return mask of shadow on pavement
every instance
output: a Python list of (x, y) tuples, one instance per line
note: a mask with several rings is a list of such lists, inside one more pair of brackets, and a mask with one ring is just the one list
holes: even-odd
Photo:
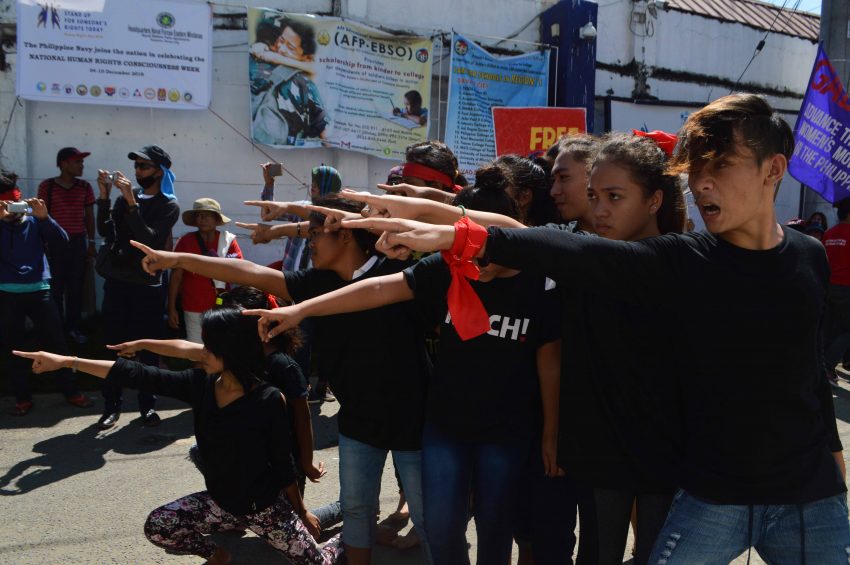
[(845, 422), (850, 423), (850, 391), (843, 388), (833, 388), (831, 392), (835, 395), (834, 404), (834, 409), (836, 418)]
[(111, 451), (125, 455), (145, 455), (163, 448), (178, 440), (192, 436), (192, 422), (191, 411), (187, 410), (175, 416), (163, 420), (158, 428), (143, 428), (137, 419), (110, 431), (100, 431), (93, 420), (91, 425), (74, 434), (67, 434), (49, 438), (33, 445), (33, 451), (41, 454), (15, 464), (0, 478), (0, 495), (5, 496), (21, 495), (79, 474), (99, 469), (106, 464), (105, 455)]

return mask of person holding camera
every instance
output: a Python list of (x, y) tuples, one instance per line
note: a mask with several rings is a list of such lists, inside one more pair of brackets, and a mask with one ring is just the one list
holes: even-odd
[[(22, 200), (20, 191), (16, 185), (17, 175), (10, 171), (0, 170), (0, 335), (4, 343), (7, 372), (17, 402), (9, 413), (15, 416), (25, 416), (33, 407), (32, 394), (28, 379), (30, 371), (27, 363), (11, 355), (11, 351), (25, 346), (25, 321), (30, 318), (39, 339), (39, 345), (65, 354), (69, 351), (62, 332), (62, 323), (58, 308), (51, 295), (50, 284), (51, 274), (45, 254), (46, 245), (67, 245), (68, 236), (55, 220), (49, 216), (45, 202), (39, 199)], [(64, 369), (59, 372), (59, 384), (69, 404), (83, 409), (92, 406), (92, 401), (77, 389), (72, 371)]]
[(49, 213), (68, 235), (68, 244), (54, 244), (49, 250), (49, 262), (52, 276), (51, 290), (65, 324), (65, 330), (71, 339), (78, 344), (85, 344), (87, 339), (80, 331), (84, 281), (86, 268), (86, 257), (95, 257), (95, 224), (93, 208), (95, 197), (91, 184), (80, 178), (84, 169), (84, 159), (91, 154), (72, 147), (66, 147), (59, 150), (56, 160), (61, 175), (42, 181), (38, 188), (37, 197), (45, 202)]
[[(96, 267), (99, 274), (105, 279), (102, 311), (105, 335), (113, 342), (122, 342), (145, 338), (155, 339), (160, 337), (164, 328), (165, 298), (160, 274), (150, 275), (141, 268), (142, 253), (130, 245), (131, 240), (141, 241), (156, 249), (164, 250), (180, 213), (174, 192), (174, 176), (170, 169), (172, 164), (170, 157), (161, 147), (150, 145), (128, 154), (128, 158), (134, 162), (135, 179), (140, 188), (134, 188), (130, 180), (122, 173), (99, 170), (97, 181), (100, 193), (97, 203), (97, 229), (105, 241), (98, 253)], [(98, 424), (101, 429), (112, 428), (120, 417), (122, 400), (120, 384), (106, 381), (103, 388), (105, 407)], [(138, 396), (140, 412), (144, 426), (156, 426), (161, 422), (155, 410), (155, 395), (140, 389)], [(158, 356), (145, 351), (139, 355), (141, 361), (149, 365), (158, 366)], [(120, 193), (111, 208), (110, 192), (114, 186)]]

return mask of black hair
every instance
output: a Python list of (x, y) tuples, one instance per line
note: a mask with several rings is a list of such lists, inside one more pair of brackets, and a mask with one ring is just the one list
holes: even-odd
[[(436, 170), (448, 176), (457, 186), (468, 186), (468, 180), (458, 170), (458, 162), (456, 157), (449, 147), (443, 142), (431, 140), (407, 146), (405, 156), (406, 162), (420, 164)], [(453, 192), (452, 188), (440, 185), (433, 186), (438, 183), (429, 182), (427, 186)]]
[(846, 197), (835, 204), (837, 211), (837, 216), (840, 221), (844, 221), (850, 214), (850, 197)]
[(505, 165), (494, 162), (479, 168), (476, 172), (475, 186), (466, 187), (457, 194), (454, 200), (454, 204), (464, 206), (468, 209), (501, 214), (519, 220), (518, 206), (513, 198), (508, 194), (507, 190), (511, 184), (511, 172)]
[(18, 175), (11, 170), (5, 169), (0, 168), (0, 192), (3, 192), (14, 189), (16, 186)]
[(423, 101), (421, 94), (415, 90), (410, 90), (403, 95), (408, 101), (411, 105), (416, 107), (421, 108)]
[(271, 19), (264, 19), (257, 24), (256, 33), (256, 41), (271, 46), (276, 42), (282, 31), (280, 27)]
[(550, 184), (549, 175), (542, 167), (530, 159), (516, 155), (511, 154), (498, 157), (493, 163), (503, 165), (509, 170), (511, 186), (518, 192), (530, 191), (532, 195), (531, 204), (528, 215), (528, 225), (536, 226), (559, 222), (559, 213), (549, 192)]
[(203, 313), (201, 318), (202, 340), (205, 348), (211, 353), (222, 360), (225, 369), (230, 371), (247, 392), (256, 384), (265, 379), (265, 357), (262, 344), (258, 335), (256, 318), (242, 315), (239, 308), (213, 308)]
[[(247, 286), (238, 286), (219, 295), (222, 307), (229, 308), (241, 308), (249, 310), (264, 309), (269, 309), (273, 306), (269, 303), (269, 295), (255, 287)], [(300, 329), (296, 326), (277, 335), (270, 342), (276, 349), (291, 356), (295, 354), (303, 345), (303, 339)]]
[(668, 171), (666, 154), (652, 139), (621, 133), (614, 133), (604, 137), (592, 164), (592, 169), (604, 164), (611, 164), (627, 169), (632, 180), (641, 187), (645, 198), (649, 198), (658, 190), (662, 191), (662, 202), (656, 217), (659, 230), (662, 234), (669, 233), (683, 233), (686, 221), (686, 205), (679, 175)]
[(279, 34), (288, 27), (300, 37), (301, 41), (301, 47), (304, 55), (311, 55), (315, 54), (317, 47), (314, 29), (308, 24), (292, 19), (284, 17), (280, 19), (278, 23), (279, 30)]
[(812, 223), (815, 217), (816, 216), (820, 216), (821, 219), (817, 221), (825, 231), (828, 227), (828, 224), (826, 216), (823, 212), (817, 211), (811, 214), (807, 223)]
[[(313, 200), (313, 205), (338, 210), (356, 213), (360, 213), (364, 207), (363, 203), (353, 201), (338, 197), (335, 193), (327, 196), (320, 197)], [(352, 229), (351, 231), (355, 241), (359, 248), (368, 256), (374, 255), (375, 250), (375, 244), (379, 236), (364, 229)], [(310, 227), (324, 226), (326, 215), (316, 212), (311, 212), (309, 219)], [(337, 235), (336, 231), (327, 235)]]
[(562, 152), (567, 152), (570, 157), (579, 162), (584, 162), (589, 167), (594, 158), (599, 146), (599, 140), (591, 135), (583, 134), (564, 134), (547, 151), (545, 155), (546, 159), (553, 163)]

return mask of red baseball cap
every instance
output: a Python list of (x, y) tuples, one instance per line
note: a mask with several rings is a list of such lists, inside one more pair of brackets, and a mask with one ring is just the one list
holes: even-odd
[(57, 154), (57, 167), (61, 162), (72, 159), (77, 160), (81, 160), (87, 157), (92, 153), (88, 152), (83, 152), (73, 147), (67, 147), (59, 150)]

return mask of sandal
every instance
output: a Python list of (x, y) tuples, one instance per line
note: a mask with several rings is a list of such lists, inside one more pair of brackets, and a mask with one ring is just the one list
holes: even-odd
[(17, 402), (14, 406), (8, 413), (13, 416), (24, 416), (30, 412), (33, 407), (33, 403), (30, 401), (20, 401), (22, 402)]

